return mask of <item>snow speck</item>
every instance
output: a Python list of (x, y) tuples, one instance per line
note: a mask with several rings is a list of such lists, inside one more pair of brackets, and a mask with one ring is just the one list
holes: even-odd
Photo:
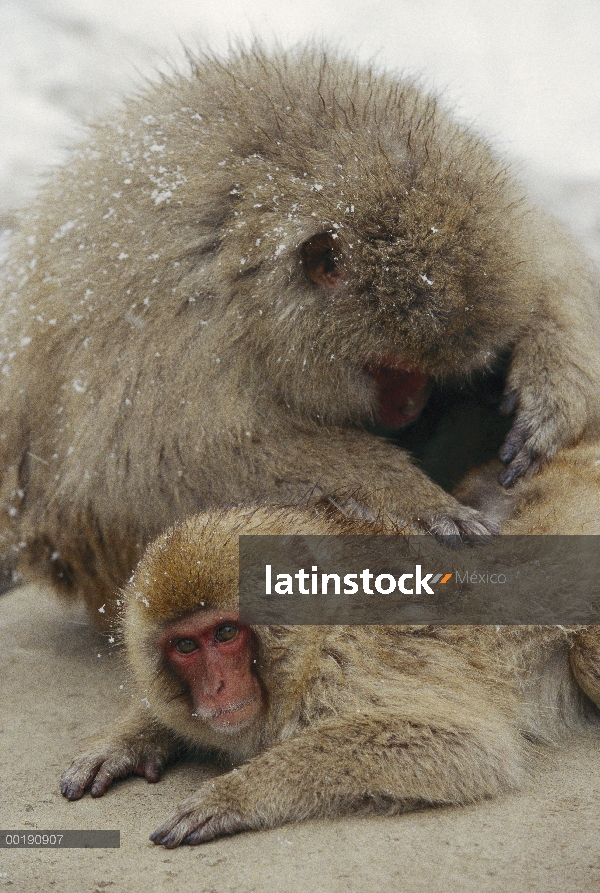
[(54, 233), (53, 239), (59, 239), (63, 238), (66, 233), (71, 230), (75, 225), (75, 220), (70, 220), (63, 224), (55, 234)]
[(151, 196), (154, 200), (155, 205), (159, 205), (164, 202), (168, 201), (173, 195), (172, 190), (168, 189), (161, 191), (156, 189), (152, 192)]
[(82, 394), (86, 392), (87, 388), (87, 384), (80, 379), (77, 379), (72, 382), (73, 389), (78, 393)]

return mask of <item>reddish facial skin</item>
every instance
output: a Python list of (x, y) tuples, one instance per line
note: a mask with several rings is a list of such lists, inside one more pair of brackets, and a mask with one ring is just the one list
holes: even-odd
[(422, 370), (404, 367), (384, 358), (369, 364), (366, 369), (377, 384), (379, 399), (378, 420), (389, 428), (401, 428), (416, 420), (424, 408), (431, 393), (432, 381), (429, 375)]
[[(213, 610), (195, 614), (166, 628), (158, 645), (174, 670), (188, 685), (194, 706), (194, 714), (218, 731), (233, 732), (248, 724), (262, 712), (263, 696), (257, 676), (253, 673), (254, 647), (250, 629), (240, 624), (236, 613)], [(231, 634), (233, 628), (235, 631), (231, 638), (223, 639)]]

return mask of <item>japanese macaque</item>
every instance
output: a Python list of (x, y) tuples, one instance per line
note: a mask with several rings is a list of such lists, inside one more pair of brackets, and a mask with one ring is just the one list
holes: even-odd
[(486, 144), (411, 82), (314, 48), (270, 52), (257, 47), (221, 58), (206, 55), (190, 61), (190, 69), (147, 87), (98, 125), (52, 177), (20, 223), (3, 280), (0, 325), (0, 501), (5, 548), (67, 592), (82, 592), (96, 619), (110, 618), (115, 588), (124, 584), (148, 543), (175, 521), (206, 509), (265, 501), (279, 505), (331, 499), (352, 518), (391, 518), (410, 529), (467, 536), (496, 531), (494, 520), (460, 503), (413, 463), (409, 452), (384, 437), (416, 421), (429, 402), (476, 379), (502, 375), (500, 410), (513, 416), (500, 454), (506, 486), (598, 426), (600, 398), (600, 311), (597, 284), (585, 260), (555, 224), (530, 205), (510, 172)]
[(92, 796), (101, 796), (113, 781), (135, 773), (157, 782), (167, 764), (187, 750), (216, 752), (238, 768), (203, 784), (150, 838), (167, 847), (205, 842), (221, 835), (252, 829), (265, 829), (315, 816), (400, 812), (425, 805), (469, 803), (519, 785), (541, 740), (556, 739), (591, 709), (583, 694), (600, 704), (600, 628), (459, 626), (243, 626), (238, 617), (238, 533), (278, 534), (373, 533), (376, 525), (325, 518), (313, 510), (239, 509), (197, 516), (181, 523), (155, 541), (146, 552), (125, 592), (124, 635), (128, 657), (136, 683), (139, 708), (104, 740), (75, 760), (62, 778), (63, 795), (77, 801), (88, 788)]

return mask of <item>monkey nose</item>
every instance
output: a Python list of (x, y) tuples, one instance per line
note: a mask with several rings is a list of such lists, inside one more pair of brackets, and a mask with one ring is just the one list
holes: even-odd
[(207, 679), (203, 679), (201, 687), (202, 693), (205, 698), (216, 698), (221, 695), (225, 686), (225, 681), (220, 677), (218, 676)]

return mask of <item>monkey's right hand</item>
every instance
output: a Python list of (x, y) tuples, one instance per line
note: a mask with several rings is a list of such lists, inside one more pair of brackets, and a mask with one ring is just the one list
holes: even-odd
[(462, 504), (456, 503), (457, 508), (450, 513), (441, 512), (430, 516), (423, 521), (427, 531), (437, 538), (443, 539), (447, 537), (458, 537), (470, 540), (497, 534), (501, 531), (499, 524), (483, 515), (478, 511)]
[(451, 505), (440, 507), (440, 511), (432, 511), (416, 516), (412, 516), (408, 522), (394, 513), (384, 513), (384, 518), (376, 515), (355, 499), (327, 497), (327, 501), (344, 516), (372, 522), (382, 521), (386, 526), (390, 525), (400, 533), (428, 533), (445, 542), (448, 537), (459, 539), (471, 540), (500, 533), (500, 526), (494, 521), (486, 517), (478, 511), (453, 500)]
[(153, 728), (112, 738), (95, 748), (87, 751), (77, 757), (63, 774), (61, 781), (61, 793), (69, 800), (74, 801), (80, 799), (88, 788), (92, 797), (101, 797), (115, 780), (125, 778), (133, 774), (145, 777), (148, 782), (153, 783), (160, 781), (165, 765), (173, 758), (177, 749), (173, 743), (173, 736), (165, 731)]
[(387, 526), (395, 527), (398, 533), (411, 534), (428, 533), (447, 544), (447, 537), (470, 541), (500, 533), (500, 525), (483, 515), (475, 509), (466, 506), (444, 493), (444, 503), (438, 509), (415, 516), (414, 511), (406, 518), (401, 516), (395, 511), (384, 510), (375, 513), (367, 507), (362, 499), (338, 494), (326, 497), (325, 501), (343, 516), (373, 523), (382, 522)]
[[(307, 498), (328, 503), (346, 517), (392, 525), (399, 532), (410, 534), (430, 533), (437, 537), (473, 538), (488, 537), (499, 532), (498, 524), (471, 507), (463, 505), (417, 468), (406, 451), (362, 431), (330, 431), (327, 438), (321, 436), (317, 446), (310, 437), (298, 435), (286, 442), (286, 455), (290, 464), (288, 474), (283, 472), (281, 476), (288, 485), (287, 495), (291, 503), (300, 504)], [(294, 488), (294, 478), (299, 479)]]

